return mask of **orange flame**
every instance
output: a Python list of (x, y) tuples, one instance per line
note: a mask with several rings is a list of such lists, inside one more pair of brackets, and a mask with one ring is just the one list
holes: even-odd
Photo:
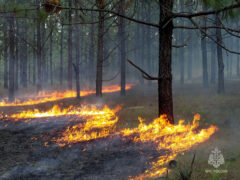
[[(69, 91), (61, 92), (56, 91), (52, 92), (47, 92), (43, 91), (41, 92), (37, 95), (32, 95), (24, 97), (22, 98), (26, 98), (29, 100), (23, 100), (17, 99), (13, 102), (8, 102), (8, 98), (6, 98), (1, 101), (0, 102), (0, 107), (9, 106), (19, 106), (34, 105), (42, 103), (60, 100), (67, 98), (71, 98), (76, 97), (76, 91), (68, 90)], [(121, 87), (118, 85), (111, 85), (103, 88), (103, 93), (108, 93), (117, 92), (121, 90)], [(81, 97), (90, 95), (95, 94), (95, 91), (93, 90), (82, 90), (80, 93)], [(126, 90), (132, 89), (131, 88), (135, 85), (131, 84), (126, 84)]]
[[(132, 179), (142, 179), (162, 176), (167, 171), (166, 165), (169, 161), (175, 158), (178, 154), (187, 150), (194, 146), (207, 140), (219, 129), (215, 125), (204, 129), (200, 129), (199, 126), (200, 114), (195, 114), (192, 125), (180, 119), (179, 123), (174, 125), (169, 123), (166, 115), (162, 115), (161, 117), (154, 119), (152, 123), (148, 124), (144, 123), (144, 119), (139, 118), (140, 123), (138, 127), (130, 129), (126, 129), (120, 130), (119, 134), (124, 137), (130, 137), (135, 142), (153, 142), (156, 146), (157, 150), (166, 150), (168, 155), (161, 156), (153, 163), (151, 168), (147, 170), (141, 175), (137, 177), (133, 177)], [(10, 118), (21, 119), (41, 117), (49, 117), (67, 115), (75, 115), (79, 117), (85, 117), (86, 122), (78, 124), (74, 126), (70, 126), (62, 133), (62, 137), (52, 140), (57, 143), (62, 147), (67, 145), (71, 146), (71, 144), (106, 137), (112, 134), (116, 133), (116, 124), (118, 120), (116, 113), (119, 109), (119, 107), (114, 110), (111, 109), (106, 106), (101, 110), (94, 106), (82, 106), (81, 108), (75, 109), (71, 106), (67, 108), (62, 109), (58, 106), (54, 106), (50, 111), (41, 112), (38, 110), (27, 111), (9, 116)]]
[(110, 110), (106, 105), (103, 110), (97, 111), (85, 111), (81, 114), (83, 115), (87, 115), (88, 116), (87, 120), (85, 124), (79, 124), (71, 127), (69, 126), (66, 130), (62, 135), (64, 135), (63, 136), (55, 141), (61, 146), (65, 146), (69, 144), (81, 142), (106, 137), (110, 135), (111, 134), (116, 132), (116, 124), (118, 121), (118, 117), (114, 113), (121, 109), (118, 107), (114, 110)]
[(161, 176), (165, 173), (167, 169), (162, 166), (166, 164), (173, 159), (179, 154), (177, 153), (183, 152), (198, 144), (203, 142), (209, 139), (211, 135), (215, 133), (219, 129), (215, 126), (210, 126), (209, 128), (198, 131), (199, 125), (198, 121), (200, 120), (200, 115), (198, 114), (194, 116), (193, 124), (187, 123), (189, 124), (184, 124), (185, 121), (181, 120), (178, 124), (174, 125), (170, 124), (167, 119), (167, 115), (162, 115), (161, 117), (156, 119), (150, 124), (146, 125), (141, 118), (139, 118), (140, 124), (137, 128), (131, 129), (125, 129), (120, 132), (125, 136), (134, 135), (135, 133), (134, 142), (152, 142), (156, 144), (158, 150), (163, 150), (161, 149), (169, 150), (170, 154), (167, 156), (163, 156), (159, 157), (157, 161), (153, 163), (151, 169), (145, 171), (145, 173), (133, 179), (142, 179), (152, 177), (156, 177)]

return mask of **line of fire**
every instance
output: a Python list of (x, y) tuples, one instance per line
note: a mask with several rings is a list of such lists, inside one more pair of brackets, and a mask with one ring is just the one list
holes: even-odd
[(240, 150), (239, 138), (240, 116), (240, 76), (240, 25), (239, 21), (240, 11), (240, 2), (235, 0), (96, 0), (29, 0), (15, 1), (0, 0), (0, 179), (7, 180), (31, 179), (108, 180), (203, 180), (239, 180)]

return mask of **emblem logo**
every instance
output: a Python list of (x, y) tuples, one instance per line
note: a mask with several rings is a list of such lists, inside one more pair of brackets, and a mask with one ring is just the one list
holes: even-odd
[(223, 155), (220, 150), (216, 147), (214, 150), (213, 149), (210, 155), (209, 154), (208, 164), (214, 166), (212, 167), (217, 168), (219, 167), (225, 163)]

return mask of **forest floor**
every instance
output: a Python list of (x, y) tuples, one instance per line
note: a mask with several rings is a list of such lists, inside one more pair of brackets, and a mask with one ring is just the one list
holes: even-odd
[[(53, 134), (59, 134), (59, 129), (63, 129), (67, 125), (62, 121), (52, 119), (59, 123), (37, 124), (32, 124), (26, 127), (18, 123), (16, 128), (7, 128), (1, 125), (0, 119), (0, 179), (107, 179), (125, 179), (129, 176), (135, 176), (144, 172), (149, 166), (146, 162), (150, 162), (155, 160), (142, 155), (142, 152), (147, 154), (152, 157), (156, 156), (156, 152), (147, 147), (140, 152), (137, 150), (139, 145), (123, 142), (117, 137), (113, 137), (115, 142), (105, 147), (106, 142), (113, 141), (106, 138), (93, 145), (89, 144), (78, 144), (71, 148), (60, 148), (51, 143), (45, 146), (47, 138)], [(175, 180), (179, 179), (179, 168), (184, 170), (189, 170), (194, 153), (196, 153), (196, 158), (193, 170), (193, 176), (192, 180), (239, 180), (240, 174), (239, 168), (240, 162), (240, 145), (239, 141), (240, 137), (240, 90), (240, 82), (236, 80), (226, 82), (226, 94), (222, 95), (217, 95), (215, 85), (206, 90), (202, 89), (201, 84), (185, 84), (184, 86), (174, 85), (174, 112), (176, 121), (183, 119), (187, 121), (192, 121), (194, 114), (199, 113), (201, 116), (200, 124), (203, 128), (211, 124), (216, 125), (220, 128), (209, 140), (193, 148), (181, 155), (177, 156), (178, 168), (170, 171), (169, 179)], [(119, 97), (119, 93), (106, 94), (103, 98), (103, 103), (111, 107), (122, 106), (122, 110), (117, 113), (119, 120), (117, 128), (135, 127), (139, 124), (138, 117), (145, 118), (147, 122), (151, 122), (157, 115), (157, 102), (156, 83), (145, 88), (137, 86), (127, 92), (127, 97)], [(216, 147), (220, 149), (225, 159), (225, 164), (219, 167), (220, 170), (224, 170), (224, 173), (206, 173), (206, 171), (215, 169), (208, 163), (208, 159), (211, 152)], [(47, 109), (56, 104), (63, 106), (67, 106), (73, 104), (77, 106), (80, 103), (74, 99), (65, 99), (65, 100), (32, 106), (41, 109)], [(14, 107), (0, 108), (1, 112), (13, 113), (30, 108), (28, 107)], [(96, 99), (93, 95), (82, 99), (83, 103), (95, 103)], [(79, 155), (79, 150), (88, 149), (83, 155)], [(111, 150), (102, 151), (107, 148)], [(106, 173), (100, 174), (103, 170)], [(141, 166), (138, 164), (147, 164)], [(11, 123), (11, 127), (15, 126)], [(107, 157), (108, 161), (104, 161)]]

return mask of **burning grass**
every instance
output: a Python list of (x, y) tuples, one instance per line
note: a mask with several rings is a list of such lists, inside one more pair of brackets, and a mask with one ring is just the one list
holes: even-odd
[[(61, 92), (57, 91), (49, 92), (43, 91), (39, 93), (36, 95), (30, 95), (24, 96), (21, 98), (17, 99), (13, 102), (10, 102), (9, 103), (8, 98), (4, 98), (1, 102), (0, 100), (0, 107), (11, 106), (21, 106), (34, 105), (48, 102), (61, 100), (67, 98), (72, 98), (76, 97), (76, 91), (69, 90), (67, 91)], [(110, 93), (117, 92), (121, 90), (121, 87), (118, 85), (112, 85), (104, 87), (103, 88), (103, 93)], [(81, 97), (90, 95), (95, 94), (95, 91), (93, 90), (82, 90), (80, 93)], [(132, 89), (131, 88), (135, 85), (131, 84), (126, 84), (126, 90)]]
[(48, 118), (63, 116), (77, 116), (74, 120), (77, 123), (78, 119), (83, 119), (86, 121), (74, 125), (70, 125), (62, 132), (60, 137), (51, 139), (52, 141), (57, 143), (61, 147), (67, 146), (71, 147), (73, 144), (85, 142), (92, 140), (96, 140), (100, 138), (107, 138), (113, 135), (116, 135), (122, 138), (131, 140), (134, 143), (152, 143), (158, 152), (164, 150), (170, 153), (157, 157), (156, 161), (152, 163), (152, 167), (145, 171), (142, 175), (138, 176), (133, 179), (143, 179), (145, 178), (162, 176), (166, 171), (166, 167), (164, 167), (169, 161), (175, 158), (178, 154), (187, 150), (194, 146), (207, 140), (217, 131), (217, 127), (211, 126), (205, 129), (199, 129), (199, 125), (200, 115), (195, 115), (193, 122), (193, 124), (186, 124), (183, 120), (175, 125), (169, 124), (165, 115), (155, 119), (147, 125), (142, 118), (139, 118), (140, 123), (138, 127), (122, 129), (118, 131), (116, 129), (116, 124), (119, 118), (115, 113), (121, 109), (118, 107), (112, 110), (106, 106), (103, 108), (98, 108), (95, 106), (83, 106), (79, 108), (75, 108), (72, 106), (61, 109), (59, 106), (55, 105), (51, 110), (41, 112), (37, 109), (26, 111), (8, 116), (9, 120), (13, 119), (15, 121), (23, 119)]

